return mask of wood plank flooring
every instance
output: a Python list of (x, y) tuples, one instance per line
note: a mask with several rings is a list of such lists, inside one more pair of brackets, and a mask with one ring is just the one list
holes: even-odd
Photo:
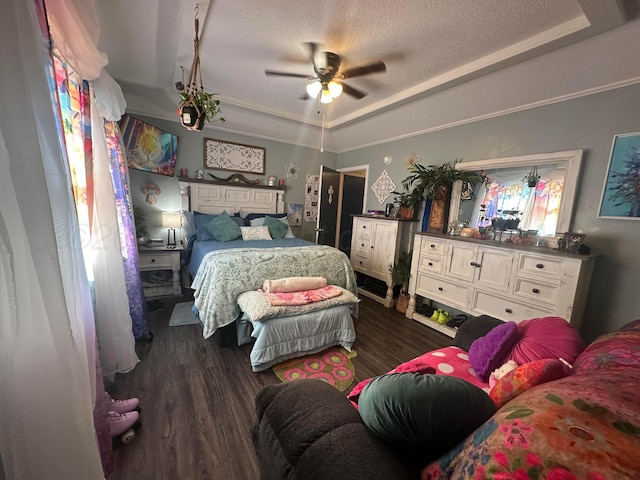
[[(249, 432), (255, 420), (254, 397), (262, 387), (280, 382), (273, 372), (252, 373), (249, 360), (251, 345), (221, 348), (214, 339), (203, 340), (200, 325), (169, 327), (168, 323), (174, 304), (189, 298), (162, 299), (164, 309), (150, 314), (154, 340), (149, 343), (138, 343), (136, 347), (141, 362), (128, 374), (118, 374), (114, 382), (106, 388), (116, 398), (140, 397), (142, 427), (130, 445), (115, 445), (113, 472), (108, 480), (216, 479), (249, 480), (259, 479), (259, 474)], [(354, 346), (358, 356), (352, 360), (356, 370), (354, 385), (361, 380), (384, 373), (399, 364), (425, 352), (451, 344), (451, 339), (403, 316), (394, 309), (387, 309), (370, 299), (362, 298), (359, 317), (356, 323), (357, 340)]]

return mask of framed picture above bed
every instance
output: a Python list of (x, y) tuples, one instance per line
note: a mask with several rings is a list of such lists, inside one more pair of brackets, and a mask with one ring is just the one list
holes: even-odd
[(209, 169), (258, 174), (264, 175), (265, 171), (266, 152), (265, 148), (214, 139), (204, 138), (204, 168)]
[(178, 137), (125, 113), (119, 123), (127, 160), (128, 167), (174, 177), (178, 145)]

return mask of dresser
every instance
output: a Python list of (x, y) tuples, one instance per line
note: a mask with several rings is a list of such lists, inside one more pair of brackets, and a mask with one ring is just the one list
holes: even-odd
[(471, 239), (440, 234), (415, 234), (409, 292), (411, 296), (406, 316), (438, 330), (450, 336), (455, 336), (455, 329), (441, 325), (416, 312), (416, 306), (420, 301), (431, 300), (473, 315), (487, 315), (506, 321), (515, 321), (548, 316), (558, 316), (566, 319), (578, 330), (582, 319), (596, 255), (577, 255), (558, 251), (553, 249)]
[(141, 277), (145, 298), (149, 298), (174, 295), (178, 296), (181, 295), (180, 271), (180, 253), (183, 249), (180, 244), (176, 248), (170, 249), (164, 247), (152, 248), (144, 246), (138, 246), (138, 254)]
[[(415, 222), (410, 220), (365, 214), (353, 216), (353, 226), (350, 258), (352, 267), (359, 275), (360, 279), (364, 278), (366, 282), (360, 282), (359, 293), (380, 303), (389, 308), (394, 305), (393, 288), (389, 269), (398, 259), (400, 252), (410, 250)], [(373, 291), (365, 286), (368, 278), (377, 279), (384, 283), (383, 291)]]

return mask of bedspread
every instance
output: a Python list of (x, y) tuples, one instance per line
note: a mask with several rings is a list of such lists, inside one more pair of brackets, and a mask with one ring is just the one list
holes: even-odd
[(237, 302), (237, 297), (240, 293), (261, 288), (264, 280), (295, 276), (324, 276), (329, 284), (337, 285), (357, 294), (355, 276), (348, 257), (336, 248), (320, 245), (309, 246), (284, 248), (280, 247), (266, 249), (256, 248), (243, 248), (210, 252), (203, 259), (192, 284), (194, 291), (194, 302), (203, 325), (203, 337), (208, 338), (219, 328), (231, 323), (239, 317), (241, 312)]

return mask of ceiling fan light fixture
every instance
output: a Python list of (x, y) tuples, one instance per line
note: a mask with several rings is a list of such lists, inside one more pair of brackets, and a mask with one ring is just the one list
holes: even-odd
[(333, 101), (333, 97), (328, 89), (323, 89), (322, 92), (320, 101), (324, 104), (328, 104), (332, 102)]
[(328, 89), (332, 98), (337, 98), (342, 93), (343, 89), (342, 85), (332, 80), (328, 84)]
[(306, 88), (308, 94), (313, 98), (317, 98), (320, 93), (322, 89), (322, 85), (319, 81), (315, 81), (312, 83), (307, 85)]

